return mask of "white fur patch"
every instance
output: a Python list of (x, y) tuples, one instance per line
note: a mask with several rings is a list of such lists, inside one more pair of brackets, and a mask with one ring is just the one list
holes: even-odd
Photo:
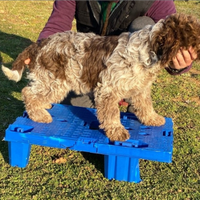
[(9, 80), (12, 80), (18, 82), (21, 78), (21, 77), (17, 70), (15, 70), (13, 71), (6, 67), (2, 65), (2, 69), (3, 73), (7, 76)]

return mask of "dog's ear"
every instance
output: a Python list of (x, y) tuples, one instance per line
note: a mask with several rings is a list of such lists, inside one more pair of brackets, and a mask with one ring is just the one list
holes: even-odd
[[(159, 21), (152, 30), (154, 32), (152, 33), (151, 46), (152, 50), (156, 53), (158, 57), (161, 62), (161, 65), (165, 65), (164, 66), (168, 65), (171, 60), (177, 53), (180, 47), (180, 41), (178, 40), (179, 36), (176, 34), (179, 34), (176, 29), (176, 21), (175, 23), (172, 19), (172, 15), (165, 20)], [(155, 29), (155, 33), (154, 31)]]
[(198, 55), (198, 59), (200, 59), (200, 35), (199, 37), (200, 29), (200, 24), (198, 20), (194, 17), (188, 15), (180, 14), (173, 14), (165, 19), (158, 22), (152, 29), (151, 44), (151, 48), (157, 55), (161, 62), (161, 65), (165, 66), (169, 64), (172, 60), (173, 57), (175, 57), (179, 50), (182, 48), (188, 49), (189, 47), (193, 47), (197, 53)]

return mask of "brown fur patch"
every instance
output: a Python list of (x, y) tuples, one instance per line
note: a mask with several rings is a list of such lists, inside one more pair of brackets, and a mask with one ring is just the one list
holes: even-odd
[(111, 54), (112, 54), (118, 43), (118, 36), (108, 36), (106, 37), (102, 37), (94, 38), (91, 44), (85, 43), (85, 54), (84, 59), (82, 63), (83, 67), (82, 75), (81, 78), (82, 82), (86, 83), (89, 87), (93, 89), (96, 85), (99, 80), (99, 73), (108, 67), (105, 64), (105, 62)]
[(50, 73), (54, 74), (55, 78), (62, 79), (60, 80), (64, 80), (66, 79), (65, 74), (65, 65), (69, 64), (68, 63), (68, 61), (64, 54), (57, 53), (54, 51), (49, 51), (47, 52), (43, 52), (38, 61), (40, 65), (45, 67)]
[(38, 53), (42, 48), (43, 47), (48, 43), (49, 39), (43, 39), (41, 42), (33, 43), (29, 46), (20, 54), (19, 54), (17, 58), (14, 62), (12, 66), (12, 70), (18, 70), (22, 67), (20, 66), (24, 66), (24, 60), (25, 60), (29, 58), (30, 58), (30, 62), (28, 66), (29, 70), (34, 69), (35, 67), (35, 61)]

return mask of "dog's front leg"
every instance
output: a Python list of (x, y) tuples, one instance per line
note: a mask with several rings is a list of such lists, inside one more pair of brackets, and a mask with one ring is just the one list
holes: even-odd
[(164, 124), (165, 124), (165, 118), (162, 116), (156, 113), (153, 107), (152, 101), (151, 97), (150, 92), (147, 91), (131, 98), (131, 105), (132, 107), (131, 112), (133, 112), (144, 125), (151, 126), (160, 126)]
[(113, 90), (109, 91), (108, 92), (108, 88), (98, 87), (98, 88), (95, 93), (95, 102), (97, 110), (97, 116), (100, 123), (100, 128), (104, 130), (108, 138), (112, 141), (123, 141), (128, 140), (130, 136), (128, 132), (121, 123), (120, 118), (120, 113), (118, 105), (119, 100), (114, 91)]

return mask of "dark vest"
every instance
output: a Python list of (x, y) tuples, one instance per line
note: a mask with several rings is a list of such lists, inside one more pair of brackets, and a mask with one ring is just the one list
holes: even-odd
[[(143, 1), (129, 1), (125, 0), (123, 1), (119, 1), (119, 2), (115, 7), (111, 13), (109, 18), (106, 35), (119, 35), (120, 33), (128, 31), (129, 26), (133, 20), (140, 16), (144, 16), (144, 15), (148, 10), (155, 0)], [(93, 32), (100, 35), (103, 27), (103, 22), (101, 14), (101, 7), (98, 1), (92, 0), (90, 1), (76, 1), (76, 11), (75, 15), (77, 26), (77, 31), (84, 32)]]

